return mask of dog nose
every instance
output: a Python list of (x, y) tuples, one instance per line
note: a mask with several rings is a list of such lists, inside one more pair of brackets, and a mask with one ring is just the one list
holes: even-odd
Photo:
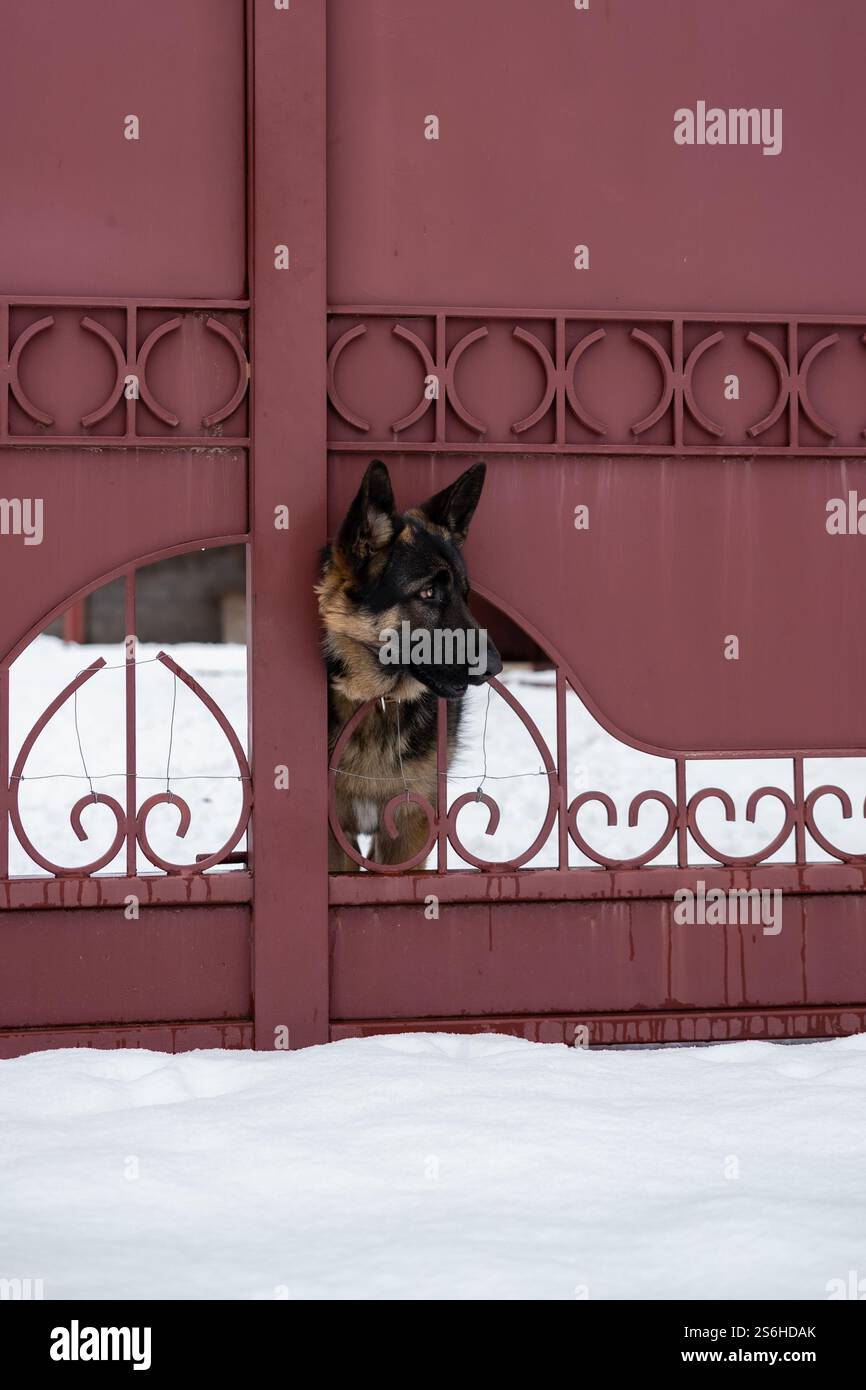
[(503, 664), (500, 656), (494, 644), (488, 638), (487, 651), (486, 677), (496, 676), (503, 670)]

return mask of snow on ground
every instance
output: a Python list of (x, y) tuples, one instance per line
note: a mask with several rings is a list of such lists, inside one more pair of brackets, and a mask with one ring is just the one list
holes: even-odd
[[(69, 809), (91, 789), (83, 774), (85, 764), (96, 789), (124, 802), (124, 679), (122, 647), (71, 646), (51, 637), (40, 637), (14, 663), (11, 684), (11, 740), (13, 760), (25, 736), (51, 699), (80, 671), (101, 655), (111, 668), (91, 678), (57, 713), (37, 742), (24, 769), (21, 802), (24, 825), (36, 847), (67, 867), (91, 861), (110, 844), (115, 824), (107, 807), (88, 807), (84, 819), (93, 839), (79, 843), (69, 824)], [(138, 692), (139, 802), (166, 787), (166, 769), (171, 768), (170, 788), (189, 801), (193, 821), (186, 840), (176, 838), (177, 810), (169, 806), (156, 807), (147, 824), (155, 849), (171, 861), (184, 863), (225, 843), (238, 817), (241, 789), (228, 741), (196, 697), (156, 660), (157, 646), (139, 647)], [(486, 765), (485, 792), (499, 803), (502, 814), (497, 833), (487, 836), (488, 813), (483, 804), (464, 807), (457, 824), (466, 848), (491, 861), (510, 859), (529, 849), (544, 821), (548, 784), (539, 753), (519, 719), (496, 694), (483, 687), (469, 690), (461, 752), (450, 770), (448, 800), (478, 787)], [(609, 856), (627, 858), (643, 852), (657, 840), (666, 820), (660, 805), (644, 805), (637, 828), (626, 825), (629, 802), (638, 792), (652, 788), (674, 795), (673, 760), (644, 754), (606, 733), (571, 691), (568, 697), (568, 797), (596, 789), (607, 792), (617, 804), (619, 825), (608, 828), (601, 805), (586, 805), (578, 821), (589, 843)], [(706, 785), (720, 785), (735, 797), (738, 821), (728, 825), (719, 802), (704, 803), (699, 816), (711, 842), (739, 856), (771, 842), (783, 816), (778, 802), (768, 797), (759, 804), (754, 826), (744, 819), (748, 794), (767, 783), (792, 791), (791, 761), (747, 761), (689, 764), (688, 794)], [(246, 747), (246, 652), (242, 646), (189, 644), (169, 647), (169, 654), (215, 698)], [(553, 674), (513, 666), (503, 680), (530, 715), (555, 758), (556, 749)], [(866, 794), (866, 759), (814, 759), (806, 763), (806, 790), (831, 780), (847, 789), (858, 811)], [(841, 847), (862, 852), (866, 837), (859, 813), (846, 823), (836, 802), (827, 797), (820, 804), (818, 820)], [(12, 837), (10, 856), (13, 875), (42, 872)], [(530, 863), (534, 867), (556, 864), (556, 828)], [(573, 845), (569, 863), (582, 866), (591, 862)], [(790, 839), (773, 858), (787, 861), (793, 857)], [(672, 844), (654, 862), (676, 862)], [(830, 857), (811, 843), (810, 858), (816, 862)], [(693, 844), (691, 863), (706, 862), (706, 856)], [(449, 866), (460, 867), (459, 854), (449, 851)], [(104, 872), (122, 870), (121, 854)], [(294, 716), (287, 698), (287, 721)]]
[(292, 1054), (200, 1053), (170, 1056), (140, 1051), (57, 1050), (0, 1063), (0, 1278), (43, 1279), (45, 1298), (630, 1299), (825, 1299), (832, 1281), (866, 1276), (866, 1036), (795, 1047), (754, 1042), (689, 1049), (587, 1052), (496, 1036), (407, 1035), (337, 1043)]

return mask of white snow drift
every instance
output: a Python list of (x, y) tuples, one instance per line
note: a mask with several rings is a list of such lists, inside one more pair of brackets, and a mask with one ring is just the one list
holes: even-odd
[(845, 1288), (866, 1292), (866, 1036), (796, 1047), (755, 1042), (691, 1049), (590, 1052), (496, 1036), (403, 1035), (275, 1054), (202, 1052), (174, 1057), (139, 1051), (43, 1053), (0, 1064), (0, 1279), (42, 1279), (45, 1298), (632, 1299), (825, 1299)]

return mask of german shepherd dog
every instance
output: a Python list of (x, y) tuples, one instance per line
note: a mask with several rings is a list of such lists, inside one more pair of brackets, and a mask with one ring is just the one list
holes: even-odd
[[(398, 513), (387, 468), (380, 460), (372, 461), (335, 540), (324, 549), (322, 577), (316, 589), (324, 631), (324, 651), (329, 683), (329, 750), (331, 754), (340, 731), (362, 702), (376, 700), (342, 751), (336, 791), (337, 816), (348, 841), (356, 851), (358, 834), (373, 835), (370, 859), (381, 864), (399, 864), (420, 853), (430, 830), (422, 809), (406, 802), (395, 813), (396, 838), (383, 825), (383, 809), (390, 799), (410, 789), (437, 806), (437, 697), (446, 697), (449, 760), (456, 744), (466, 688), (499, 673), (503, 665), (492, 641), (486, 640), (486, 663), (468, 661), (466, 649), (479, 640), (480, 629), (468, 609), (469, 580), (461, 550), (483, 486), (486, 464), (476, 462), (451, 485), (405, 513)], [(430, 634), (460, 631), (468, 639), (444, 653), (430, 641), (433, 651), (452, 659), (419, 664), (405, 650), (399, 660), (384, 664), (383, 631), (418, 633), (423, 628)], [(358, 868), (330, 834), (329, 869), (354, 870)]]

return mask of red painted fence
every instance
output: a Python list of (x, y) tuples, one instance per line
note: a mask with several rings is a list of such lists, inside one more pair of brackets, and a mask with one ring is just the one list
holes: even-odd
[[(525, 6), (513, 0), (363, 0), (158, 0), (118, 16), (109, 0), (35, 6), (14, 0), (1, 18), (4, 219), (0, 223), (0, 494), (44, 506), (43, 544), (0, 533), (0, 802), (0, 1054), (58, 1045), (283, 1047), (397, 1028), (499, 1029), (541, 1039), (601, 1043), (823, 1036), (866, 1027), (866, 829), (856, 791), (864, 766), (866, 571), (857, 502), (866, 496), (866, 314), (857, 296), (864, 189), (857, 172), (865, 99), (858, 69), (866, 16), (853, 0), (793, 16), (782, 0), (714, 6), (615, 0)], [(327, 876), (328, 773), (324, 686), (312, 589), (319, 551), (373, 456), (387, 457), (400, 503), (414, 503), (484, 456), (489, 478), (466, 552), (477, 594), (520, 628), (554, 667), (555, 738), (546, 740), (509, 687), (496, 684), (531, 736), (549, 795), (537, 832), (521, 853), (502, 862), (467, 847), (460, 818), (475, 792), (449, 797), (442, 745), (439, 805), (426, 804), (433, 868)], [(165, 657), (166, 677), (185, 683), (233, 746), (241, 811), (231, 835), (204, 858), (166, 859), (147, 833), (151, 812), (170, 803), (183, 832), (193, 814), (179, 791), (145, 792), (137, 762), (136, 573), (157, 559), (230, 542), (248, 547), (250, 734), (246, 751), (206, 688)], [(18, 803), (29, 751), (50, 718), (99, 672), (86, 672), (32, 716), (30, 740), (10, 748), (10, 667), (44, 627), (96, 587), (125, 583), (125, 796), (98, 794), (114, 824), (84, 868), (68, 869), (35, 842)], [(651, 778), (619, 805), (612, 785), (568, 786), (567, 702), (576, 699), (616, 743), (663, 759), (664, 785)], [(700, 882), (709, 890), (782, 890), (782, 927), (680, 924), (673, 895)], [(736, 828), (772, 802), (777, 828), (749, 853), (730, 853), (705, 820), (712, 805)], [(587, 830), (586, 811), (600, 807), (611, 830), (657, 813), (641, 852), (622, 857)], [(703, 770), (736, 763), (745, 779), (763, 758), (742, 802)], [(9, 876), (10, 835), (45, 876)], [(88, 835), (90, 791), (68, 808), (75, 834)], [(509, 805), (483, 792), (492, 830)], [(525, 867), (549, 841), (551, 867)], [(827, 525), (835, 498), (846, 524)]]

